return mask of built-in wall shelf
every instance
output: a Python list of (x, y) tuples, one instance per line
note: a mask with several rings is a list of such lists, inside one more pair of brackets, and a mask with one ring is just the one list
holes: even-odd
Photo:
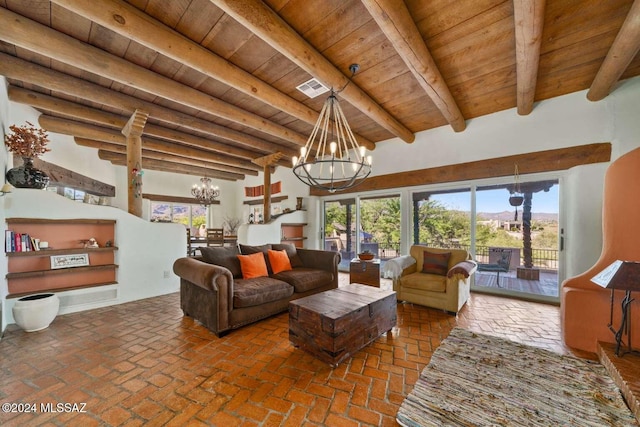
[(118, 247), (113, 247), (93, 248), (84, 248), (62, 249), (51, 249), (35, 251), (17, 252), (9, 252), (5, 254), (9, 257), (38, 257), (56, 255), (77, 254), (81, 253), (102, 252), (108, 252), (118, 250)]
[[(244, 201), (243, 204), (248, 205), (259, 205), (264, 204), (264, 198), (259, 199)], [(278, 203), (288, 199), (288, 196), (278, 196), (274, 197), (271, 197), (271, 203)]]
[(115, 220), (97, 219), (54, 219), (32, 218), (7, 218), (6, 220), (7, 224), (41, 224), (64, 225), (66, 224), (79, 225), (83, 224), (88, 225), (115, 225), (116, 221)]
[(281, 223), (281, 243), (291, 243), (298, 247), (303, 248), (303, 241), (307, 239), (304, 235), (304, 228), (308, 223)]
[(103, 265), (85, 266), (55, 269), (41, 270), (35, 270), (22, 272), (8, 273), (6, 276), (7, 279), (25, 278), (34, 277), (41, 277), (55, 275), (73, 273), (79, 273), (91, 271), (111, 270), (115, 270), (118, 266), (114, 264), (107, 264)]
[[(28, 235), (30, 239), (37, 239), (41, 242), (48, 242), (49, 249), (25, 251), (12, 251), (6, 253), (8, 260), (8, 272), (6, 276), (8, 287), (8, 292), (11, 297), (43, 292), (52, 292), (113, 284), (117, 284), (116, 274), (118, 267), (115, 261), (115, 255), (118, 248), (114, 245), (116, 220), (107, 219), (84, 219), (6, 218), (7, 229), (15, 234)], [(88, 265), (60, 268), (51, 268), (51, 256), (88, 254)], [(94, 238), (99, 247), (84, 247), (87, 240)]]
[[(111, 282), (96, 283), (89, 285), (83, 285), (72, 287), (68, 287), (63, 290), (65, 291), (69, 291), (85, 289), (93, 288), (117, 284), (119, 282), (113, 281)], [(19, 298), (33, 294), (33, 292), (24, 292), (22, 293), (16, 293), (10, 294), (5, 297), (8, 299), (12, 299)], [(42, 293), (46, 293), (60, 291), (60, 289), (43, 289), (38, 292)]]

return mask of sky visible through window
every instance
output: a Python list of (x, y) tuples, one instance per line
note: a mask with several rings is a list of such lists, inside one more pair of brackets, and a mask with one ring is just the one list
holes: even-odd
[[(513, 211), (514, 209), (508, 202), (509, 195), (508, 191), (504, 189), (497, 189), (495, 190), (484, 190), (476, 192), (476, 212), (483, 212), (494, 213), (506, 211)], [(542, 192), (534, 193), (532, 201), (533, 211), (537, 213), (553, 213), (557, 214), (559, 210), (558, 205), (558, 185), (554, 185), (548, 192)], [(470, 211), (470, 192), (462, 192), (460, 193), (449, 193), (434, 195), (434, 199), (439, 201), (446, 205), (449, 209), (455, 210)]]

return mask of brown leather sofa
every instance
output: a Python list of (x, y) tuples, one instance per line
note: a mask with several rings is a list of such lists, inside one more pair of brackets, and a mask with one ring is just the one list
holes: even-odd
[[(296, 248), (292, 245), (275, 244), (273, 245), (252, 246), (240, 245), (240, 252), (237, 247), (203, 248), (201, 257), (186, 257), (176, 260), (173, 266), (174, 273), (180, 277), (180, 290), (181, 308), (184, 314), (197, 320), (217, 335), (221, 336), (232, 330), (282, 312), (288, 310), (288, 301), (338, 287), (338, 266), (341, 256), (335, 252)], [(291, 262), (292, 270), (273, 274), (269, 265), (269, 277), (262, 277), (243, 279), (237, 255), (259, 252), (266, 253), (268, 249), (279, 250), (286, 250)]]

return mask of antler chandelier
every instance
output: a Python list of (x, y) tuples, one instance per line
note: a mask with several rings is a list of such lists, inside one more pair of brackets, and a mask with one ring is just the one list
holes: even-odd
[[(371, 156), (366, 156), (366, 149), (358, 144), (349, 126), (336, 96), (337, 92), (331, 89), (331, 93), (323, 106), (318, 119), (306, 144), (300, 151), (300, 157), (295, 156), (292, 158), (293, 172), (302, 182), (311, 187), (329, 191), (330, 193), (352, 187), (362, 182), (371, 172)], [(358, 64), (351, 64), (350, 69), (352, 76), (359, 70)], [(311, 154), (315, 146), (315, 155)]]
[(211, 179), (204, 177), (200, 179), (201, 185), (194, 184), (191, 190), (191, 194), (199, 201), (201, 205), (206, 206), (211, 204), (220, 196), (220, 191), (218, 187), (211, 184)]

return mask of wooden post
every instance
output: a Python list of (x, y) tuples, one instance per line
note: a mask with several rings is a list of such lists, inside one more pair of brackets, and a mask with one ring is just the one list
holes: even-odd
[(264, 196), (263, 219), (264, 223), (268, 223), (270, 221), (271, 207), (271, 174), (272, 166), (278, 162), (283, 155), (280, 151), (276, 153), (252, 160), (253, 163), (263, 167), (264, 173)]
[(128, 212), (142, 218), (142, 143), (141, 136), (148, 117), (148, 113), (136, 109), (122, 130), (122, 134), (126, 136), (127, 144), (127, 168), (128, 190)]

